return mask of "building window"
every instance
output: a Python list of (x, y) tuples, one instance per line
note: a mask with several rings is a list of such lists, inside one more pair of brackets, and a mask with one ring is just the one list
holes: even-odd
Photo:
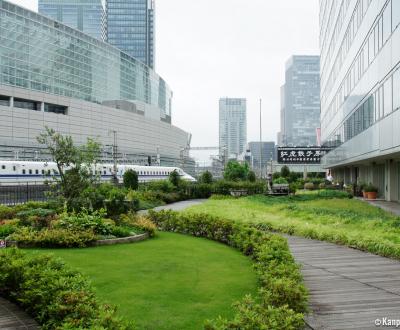
[(40, 102), (36, 102), (36, 101), (14, 98), (14, 107), (18, 108), (27, 109), (31, 110), (40, 111)]
[(394, 73), (393, 78), (393, 110), (400, 108), (400, 69), (399, 69)]
[(10, 106), (10, 98), (7, 96), (0, 95), (0, 106), (8, 106), (6, 107)]
[(388, 40), (391, 34), (392, 30), (392, 18), (391, 5), (391, 1), (389, 1), (383, 13), (383, 44)]
[(386, 116), (391, 113), (393, 108), (391, 107), (393, 106), (392, 99), (392, 77), (390, 77), (384, 84), (384, 116)]
[(60, 105), (51, 104), (47, 103), (45, 103), (44, 106), (44, 110), (45, 112), (49, 112), (53, 113), (66, 115), (67, 113), (68, 107)]

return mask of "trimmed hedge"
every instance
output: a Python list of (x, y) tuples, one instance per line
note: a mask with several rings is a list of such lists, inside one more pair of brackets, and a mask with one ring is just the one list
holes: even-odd
[(43, 329), (58, 329), (62, 330), (81, 329), (112, 330), (134, 330), (133, 324), (124, 321), (116, 316), (116, 308), (108, 305), (103, 305), (98, 302), (88, 280), (78, 272), (72, 270), (61, 261), (45, 255), (33, 257), (27, 255), (16, 249), (8, 249), (0, 252), (0, 295), (12, 301), (17, 303), (36, 319)]
[(263, 232), (247, 225), (236, 223), (204, 214), (183, 214), (171, 211), (163, 211), (159, 212), (149, 211), (149, 218), (162, 230), (211, 239), (228, 245), (237, 249), (254, 260), (255, 266), (260, 283), (259, 296), (255, 299), (247, 295), (243, 300), (235, 304), (236, 314), (232, 320), (220, 318), (206, 322), (205, 328), (209, 330), (236, 329), (277, 329), (281, 330), (301, 329), (304, 325), (304, 314), (307, 310), (307, 291), (302, 283), (302, 277), (298, 266), (290, 253), (286, 240), (278, 235)]

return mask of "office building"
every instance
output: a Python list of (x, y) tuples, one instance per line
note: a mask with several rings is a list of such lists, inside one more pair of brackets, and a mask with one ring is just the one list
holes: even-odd
[(38, 5), (39, 13), (71, 27), (80, 30), (86, 34), (98, 39), (103, 40), (105, 39), (105, 7), (104, 0), (39, 0)]
[(154, 4), (154, 0), (106, 0), (106, 6), (107, 28), (107, 42), (123, 51), (127, 54), (141, 61), (151, 68), (154, 68), (155, 62), (155, 48), (154, 41), (155, 37), (154, 26), (155, 22)]
[(246, 101), (246, 99), (240, 98), (221, 98), (219, 101), (219, 142), (220, 154), (224, 156), (227, 159), (237, 159), (242, 153), (246, 151), (247, 137)]
[(317, 130), (320, 126), (320, 63), (319, 56), (293, 56), (286, 62), (285, 83), (281, 88), (281, 131), (278, 136), (278, 144), (282, 146), (315, 146), (317, 143)]
[(323, 165), (332, 171), (334, 180), (348, 183), (371, 183), (377, 187), (379, 197), (392, 201), (400, 201), (400, 63), (400, 0), (328, 1), (320, 1), (321, 80), (321, 136), (323, 144), (333, 148), (323, 159)]
[(275, 142), (248, 142), (248, 148), (250, 151), (251, 157), (251, 161), (250, 166), (257, 172), (260, 168), (260, 152), (262, 152), (261, 159), (262, 169), (262, 173), (266, 173), (266, 168), (271, 165), (271, 160), (275, 162), (277, 158), (276, 151), (276, 147)]
[(110, 159), (113, 142), (113, 132), (117, 132), (117, 140), (120, 162), (147, 164), (149, 156), (153, 163), (159, 162), (163, 165), (187, 166), (190, 162), (194, 171), (194, 164), (188, 157), (191, 135), (171, 124), (172, 93), (166, 82), (149, 67), (143, 63), (108, 44), (40, 14), (28, 10), (5, 1), (0, 0), (1, 41), (0, 46), (0, 157), (11, 159), (47, 159), (48, 155), (37, 142), (36, 138), (47, 126), (63, 134), (71, 136), (76, 144), (84, 144), (89, 137), (97, 139), (103, 146), (104, 158)]

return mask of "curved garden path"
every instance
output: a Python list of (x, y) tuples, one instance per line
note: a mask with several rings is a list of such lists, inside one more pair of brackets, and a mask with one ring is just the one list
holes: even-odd
[[(330, 243), (291, 236), (286, 236), (293, 255), (297, 262), (301, 264), (305, 283), (310, 292), (310, 306), (311, 312), (306, 320), (309, 328), (314, 329), (340, 330), (345, 329), (400, 329), (400, 262), (368, 253)], [(205, 200), (195, 200), (176, 203), (160, 207), (155, 210), (169, 209), (178, 211), (203, 202)], [(389, 325), (391, 319), (399, 321), (398, 327)]]
[(0, 329), (9, 330), (35, 330), (40, 328), (36, 322), (24, 312), (20, 308), (6, 300), (0, 297)]

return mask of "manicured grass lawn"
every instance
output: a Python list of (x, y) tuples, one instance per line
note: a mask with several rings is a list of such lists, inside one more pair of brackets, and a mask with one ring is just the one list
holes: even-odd
[(197, 213), (204, 212), (241, 222), (264, 223), (265, 227), (276, 231), (343, 244), (385, 256), (400, 258), (400, 219), (380, 209), (358, 200), (345, 198), (330, 198), (313, 193), (301, 194), (292, 197), (278, 197), (254, 196), (238, 199), (210, 199), (204, 204), (195, 206), (185, 211)]
[(102, 300), (118, 306), (120, 315), (135, 321), (139, 329), (201, 329), (205, 320), (220, 316), (230, 317), (234, 314), (231, 305), (248, 293), (254, 294), (257, 289), (257, 279), (250, 260), (237, 251), (222, 244), (200, 238), (170, 233), (159, 233), (156, 238), (139, 243), (80, 249), (50, 249), (28, 250), (32, 253), (51, 253), (64, 259), (67, 263), (90, 277), (98, 295)]

